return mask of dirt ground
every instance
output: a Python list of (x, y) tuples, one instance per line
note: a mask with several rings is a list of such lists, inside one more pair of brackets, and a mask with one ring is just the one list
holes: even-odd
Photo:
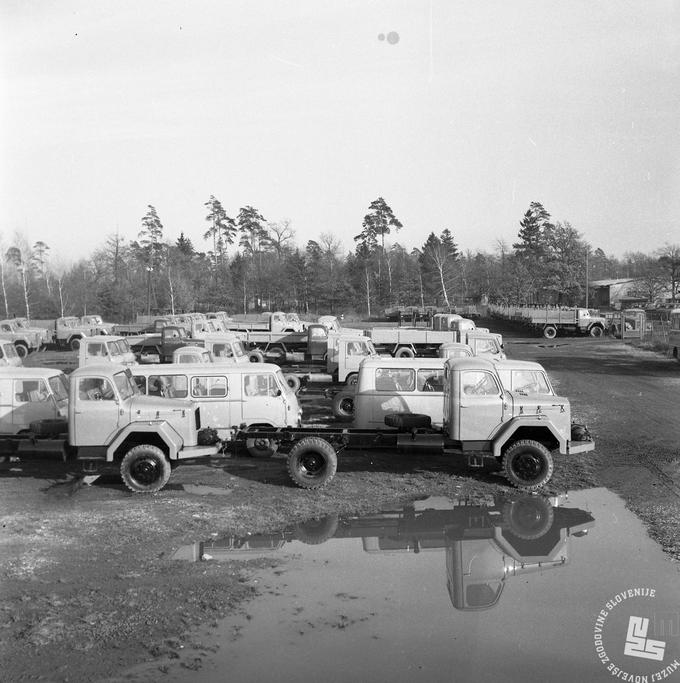
[[(247, 579), (254, 563), (184, 563), (170, 559), (177, 547), (214, 536), (270, 531), (333, 513), (368, 513), (421, 495), (476, 496), (507, 488), (507, 482), (493, 471), (472, 471), (438, 456), (350, 453), (341, 455), (335, 480), (323, 491), (304, 491), (290, 485), (283, 459), (219, 458), (204, 464), (177, 468), (165, 490), (150, 496), (130, 494), (116, 478), (100, 479), (89, 487), (71, 479), (60, 464), (39, 463), (36, 467), (0, 471), (0, 611), (2, 680), (90, 681), (116, 679), (127, 667), (162, 656), (175, 658), (190, 671), (211, 653), (194, 633), (232, 611), (243, 609), (255, 591)], [(523, 336), (527, 333), (503, 327), (496, 321), (482, 321), (493, 330), (503, 332), (508, 356), (542, 362), (559, 392), (571, 400), (573, 418), (587, 423), (597, 443), (596, 452), (574, 457), (556, 456), (554, 477), (544, 492), (552, 493), (604, 485), (623, 497), (672, 561), (680, 560), (680, 432), (680, 362), (614, 339), (561, 338), (550, 341)], [(306, 422), (330, 421), (330, 400), (312, 391), (301, 394)]]

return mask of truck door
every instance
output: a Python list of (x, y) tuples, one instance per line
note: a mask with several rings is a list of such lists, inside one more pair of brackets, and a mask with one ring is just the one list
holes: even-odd
[(328, 352), (328, 333), (324, 325), (309, 325), (307, 332), (308, 336), (307, 349), (307, 353), (310, 359), (323, 359)]
[(286, 424), (285, 405), (281, 396), (281, 391), (276, 381), (275, 375), (270, 372), (249, 372), (242, 375), (242, 409), (243, 420), (247, 425), (254, 424), (269, 424), (275, 426), (282, 426)]
[(494, 430), (503, 422), (503, 390), (493, 372), (480, 369), (465, 369), (460, 372), (458, 428), (459, 440), (464, 441), (487, 441)]
[(240, 412), (238, 404), (234, 403), (228, 375), (212, 375), (192, 376), (190, 384), (190, 395), (192, 399), (200, 404), (202, 426), (222, 430), (228, 429), (239, 424), (240, 420)]
[[(114, 389), (109, 380), (105, 378), (95, 377), (79, 377), (77, 383), (75, 395), (70, 397), (70, 401), (75, 401), (74, 412), (74, 431), (71, 435), (72, 443), (77, 446), (98, 445), (105, 445), (118, 429), (121, 416), (119, 403)], [(127, 425), (128, 418), (124, 415), (124, 420)]]

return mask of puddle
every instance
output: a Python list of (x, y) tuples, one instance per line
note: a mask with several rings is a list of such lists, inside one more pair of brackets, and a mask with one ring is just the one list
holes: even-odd
[[(251, 580), (262, 594), (245, 608), (246, 614), (230, 617), (200, 638), (220, 647), (191, 674), (191, 682), (208, 683), (227, 680), (287, 681), (441, 681), (612, 680), (609, 664), (633, 676), (648, 676), (663, 671), (680, 682), (680, 575), (618, 497), (603, 488), (569, 494), (568, 499), (517, 496), (464, 500), (430, 498), (365, 517), (331, 516), (269, 534), (218, 537), (178, 549), (175, 559), (204, 562), (272, 556), (282, 561), (275, 570), (258, 572)], [(625, 651), (633, 617), (642, 649)], [(182, 681), (186, 671), (173, 664), (162, 680)]]
[(202, 485), (183, 484), (182, 487), (186, 493), (201, 495), (221, 495), (219, 496), (231, 495), (232, 490)]

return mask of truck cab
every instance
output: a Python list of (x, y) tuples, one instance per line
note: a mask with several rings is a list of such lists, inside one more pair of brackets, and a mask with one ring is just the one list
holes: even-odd
[(112, 335), (102, 335), (94, 337), (85, 337), (81, 338), (78, 352), (78, 362), (79, 366), (109, 362), (125, 366), (134, 365), (137, 363), (135, 355), (132, 351), (126, 338)]
[(68, 402), (68, 383), (65, 375), (60, 370), (44, 368), (14, 367), (0, 367), (0, 434), (15, 434), (28, 431), (32, 422), (39, 420), (54, 420), (67, 418)]
[(151, 335), (137, 339), (130, 347), (136, 356), (139, 363), (145, 364), (168, 363), (172, 362), (173, 353), (179, 348), (191, 345), (204, 346), (204, 342), (200, 340), (194, 340), (188, 336), (184, 327), (180, 325), (167, 325), (161, 329), (160, 334)]

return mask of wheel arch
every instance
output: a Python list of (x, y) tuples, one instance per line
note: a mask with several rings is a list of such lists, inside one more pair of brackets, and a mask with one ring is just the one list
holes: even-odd
[(178, 434), (171, 429), (167, 423), (154, 424), (148, 425), (139, 424), (125, 428), (116, 436), (107, 449), (107, 462), (119, 461), (134, 446), (145, 444), (158, 446), (169, 460), (176, 460), (182, 447), (182, 441)]
[(521, 423), (517, 421), (512, 421), (499, 433), (495, 437), (493, 441), (493, 456), (501, 457), (504, 451), (517, 441), (522, 440), (531, 440), (543, 444), (550, 452), (558, 448), (562, 452), (566, 452), (567, 441), (555, 428), (553, 424), (542, 421), (533, 421), (529, 423)]

